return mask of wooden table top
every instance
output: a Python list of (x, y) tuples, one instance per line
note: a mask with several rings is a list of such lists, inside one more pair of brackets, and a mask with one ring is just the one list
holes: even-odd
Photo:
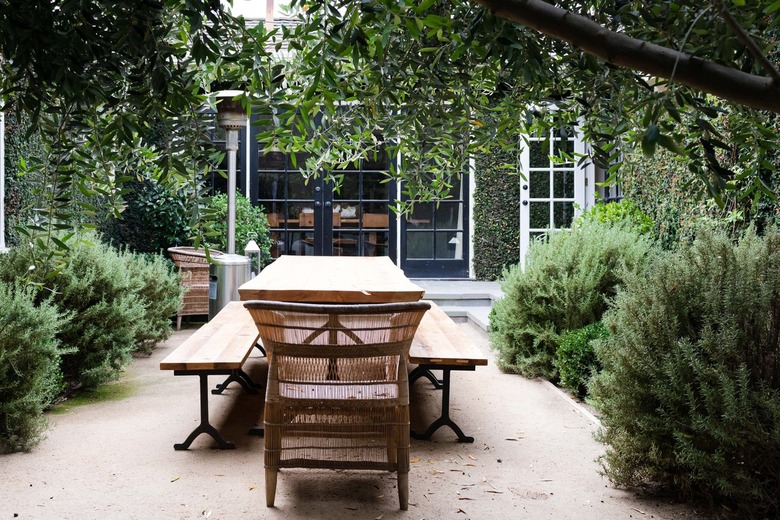
[(424, 290), (410, 281), (398, 267), (387, 257), (305, 256), (283, 255), (265, 269), (256, 277), (239, 287), (239, 295), (243, 301), (256, 299), (291, 302), (330, 303), (381, 303), (419, 301), (424, 294)]

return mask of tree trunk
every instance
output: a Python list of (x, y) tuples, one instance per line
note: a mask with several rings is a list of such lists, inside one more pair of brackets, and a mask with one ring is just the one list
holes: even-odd
[(653, 76), (666, 78), (695, 89), (750, 107), (780, 113), (780, 86), (770, 78), (750, 74), (678, 51), (636, 39), (607, 29), (584, 16), (551, 5), (541, 0), (475, 0), (497, 16), (536, 30), (551, 37), (568, 42), (583, 51), (616, 66), (628, 68)]

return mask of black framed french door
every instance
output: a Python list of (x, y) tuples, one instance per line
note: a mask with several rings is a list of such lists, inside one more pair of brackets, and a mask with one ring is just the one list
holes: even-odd
[(293, 165), (289, 156), (276, 152), (258, 155), (257, 172), (257, 203), (264, 208), (270, 225), (272, 238), (272, 258), (283, 254), (302, 255), (383, 256), (396, 257), (396, 221), (389, 205), (395, 200), (395, 184), (386, 181), (386, 172), (389, 166), (387, 157), (382, 156), (372, 160), (366, 159), (357, 162), (346, 169), (334, 171), (333, 176), (338, 182), (328, 181), (321, 177), (306, 181)]
[(468, 278), (470, 273), (469, 246), (469, 175), (463, 175), (453, 185), (450, 191), (451, 198), (435, 203), (416, 203), (411, 213), (401, 220), (401, 267), (407, 276), (419, 278)]

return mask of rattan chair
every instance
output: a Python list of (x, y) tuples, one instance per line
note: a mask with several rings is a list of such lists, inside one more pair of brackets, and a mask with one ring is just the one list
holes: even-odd
[[(181, 284), (185, 289), (182, 305), (177, 313), (177, 319), (176, 330), (181, 330), (182, 316), (199, 315), (207, 315), (209, 311), (209, 264), (204, 250), (186, 246), (178, 246), (168, 248), (169, 255), (181, 274)], [(209, 254), (213, 257), (221, 255), (221, 251), (211, 249)]]
[(407, 510), (410, 435), (408, 382), (406, 366), (408, 351), (420, 321), (430, 305), (425, 302), (384, 304), (334, 305), (249, 301), (244, 304), (253, 316), (269, 358), (269, 367), (264, 416), (265, 432), (265, 470), (267, 507), (274, 505), (279, 468), (311, 468), (384, 470), (397, 472), (400, 507)]

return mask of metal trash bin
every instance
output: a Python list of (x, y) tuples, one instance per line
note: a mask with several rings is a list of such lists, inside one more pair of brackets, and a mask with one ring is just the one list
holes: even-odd
[(223, 254), (212, 258), (209, 270), (209, 321), (231, 301), (240, 300), (238, 289), (241, 285), (250, 280), (251, 263), (249, 258), (241, 255), (231, 254)]

